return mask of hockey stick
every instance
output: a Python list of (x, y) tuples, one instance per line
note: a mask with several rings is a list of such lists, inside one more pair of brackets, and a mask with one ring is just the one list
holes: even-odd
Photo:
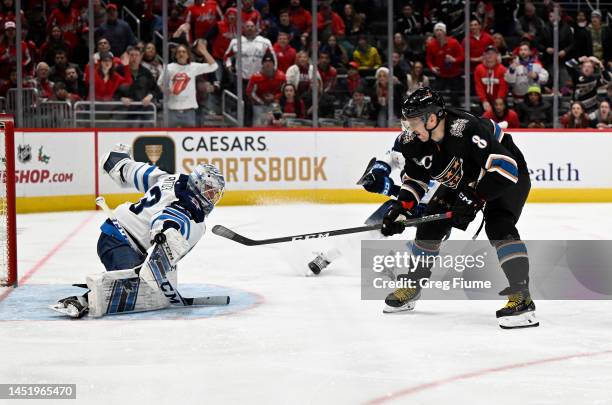
[[(239, 234), (221, 225), (216, 225), (212, 228), (212, 232), (217, 235), (234, 241), (247, 246), (254, 246), (288, 242), (297, 240), (316, 239), (362, 232), (382, 229), (382, 224), (375, 224), (358, 227), (333, 230), (324, 232), (313, 233), (267, 239), (259, 240), (253, 240)], [(401, 221), (406, 227), (415, 226), (424, 223), (440, 220), (448, 219), (452, 217), (452, 212), (437, 214)]]

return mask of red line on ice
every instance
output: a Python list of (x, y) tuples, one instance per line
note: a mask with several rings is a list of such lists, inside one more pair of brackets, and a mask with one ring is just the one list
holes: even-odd
[(572, 359), (599, 356), (600, 355), (612, 354), (612, 350), (606, 350), (604, 351), (584, 353), (555, 357), (536, 360), (517, 363), (491, 368), (484, 369), (457, 375), (442, 379), (426, 383), (421, 384), (376, 398), (369, 401), (364, 405), (369, 405), (382, 404), (415, 394), (430, 389), (449, 384), (450, 383), (478, 377), (489, 374), (538, 365), (563, 361)]
[[(47, 263), (50, 258), (52, 257), (63, 247), (71, 240), (96, 216), (97, 212), (93, 212), (87, 217), (70, 233), (62, 240), (56, 244), (53, 248), (20, 278), (17, 285), (22, 285), (27, 282), (30, 277)], [(15, 289), (11, 288), (0, 294), (0, 303)]]

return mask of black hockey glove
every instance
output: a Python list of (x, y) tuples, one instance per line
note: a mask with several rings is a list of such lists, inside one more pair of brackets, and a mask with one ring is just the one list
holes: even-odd
[(401, 222), (397, 222), (397, 220), (401, 215), (407, 218), (412, 217), (411, 211), (415, 206), (415, 201), (405, 201), (395, 200), (383, 218), (381, 233), (385, 236), (391, 236), (395, 234), (402, 234), (406, 227)]
[(466, 230), (469, 224), (475, 219), (477, 212), (481, 210), (484, 205), (485, 201), (478, 196), (474, 189), (470, 188), (466, 188), (459, 192), (452, 208), (452, 222), (454, 227), (462, 230)]
[(395, 185), (393, 180), (389, 177), (391, 172), (391, 168), (387, 163), (380, 161), (376, 161), (370, 172), (363, 178), (362, 183), (364, 189), (370, 192), (389, 196), (392, 195), (396, 195), (399, 191), (399, 187)]

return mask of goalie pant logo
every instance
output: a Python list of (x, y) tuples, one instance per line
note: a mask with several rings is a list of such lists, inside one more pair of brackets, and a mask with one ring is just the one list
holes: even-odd
[(325, 232), (327, 233), (320, 233), (305, 235), (297, 236), (292, 238), (292, 240), (304, 240), (311, 239), (324, 238), (329, 237), (329, 232)]

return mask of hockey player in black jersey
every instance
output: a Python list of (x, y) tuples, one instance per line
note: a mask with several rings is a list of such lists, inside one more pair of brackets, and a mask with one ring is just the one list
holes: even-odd
[[(430, 180), (435, 180), (441, 184), (431, 199), (424, 214), (428, 215), (453, 210), (452, 219), (418, 225), (412, 252), (416, 255), (438, 255), (443, 238), (452, 227), (465, 230), (480, 209), (484, 209), (485, 230), (490, 241), (496, 249), (500, 264), (510, 284), (499, 294), (508, 297), (508, 303), (496, 313), (500, 327), (505, 328), (539, 326), (535, 316), (535, 306), (529, 294), (529, 263), (526, 249), (515, 226), (520, 216), (530, 190), (530, 180), (526, 163), (521, 152), (508, 134), (492, 121), (480, 118), (461, 110), (445, 107), (442, 97), (430, 88), (421, 88), (412, 93), (402, 105), (402, 132), (396, 141), (405, 159), (403, 182), (397, 199), (387, 212), (383, 220), (382, 233), (387, 236), (402, 233), (405, 227), (395, 220), (410, 216), (427, 189)], [(421, 287), (411, 288), (399, 288), (387, 296), (384, 313), (412, 310), (421, 294)], [(431, 261), (425, 260), (412, 273), (399, 275), (397, 279), (414, 280), (419, 287), (419, 280), (431, 277)]]

